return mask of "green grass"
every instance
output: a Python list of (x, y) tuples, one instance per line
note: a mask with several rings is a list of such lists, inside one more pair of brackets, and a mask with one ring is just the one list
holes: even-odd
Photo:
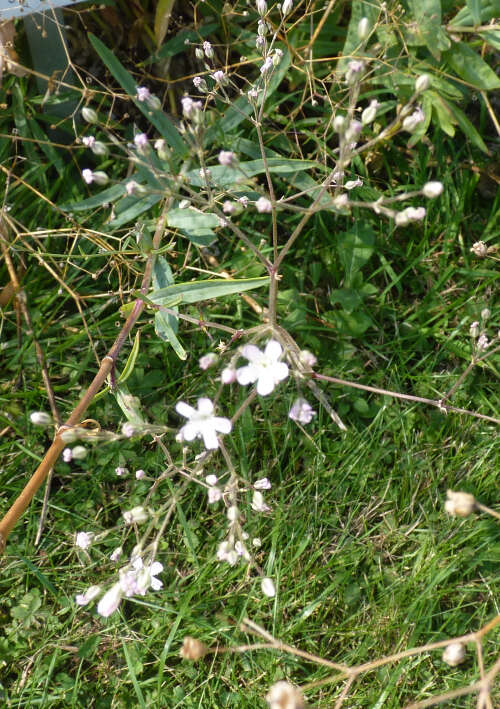
[[(187, 707), (264, 707), (267, 688), (282, 677), (301, 685), (325, 679), (331, 671), (312, 662), (270, 649), (208, 656), (195, 665), (179, 656), (184, 636), (194, 636), (210, 646), (236, 646), (259, 640), (242, 632), (240, 624), (247, 616), (283, 642), (335, 662), (356, 665), (417, 646), (476, 631), (498, 613), (500, 526), (485, 514), (454, 520), (443, 512), (447, 489), (468, 491), (486, 506), (497, 508), (500, 459), (497, 428), (485, 421), (330, 384), (322, 387), (349, 429), (342, 435), (322, 408), (304, 435), (286, 416), (297, 390), (291, 377), (273, 395), (254, 404), (225, 439), (230, 456), (245, 480), (270, 477), (269, 515), (252, 513), (250, 492), (244, 508), (246, 532), (263, 540), (255, 559), (279, 590), (274, 600), (263, 597), (258, 576), (244, 565), (229, 567), (214, 559), (226, 528), (222, 505), (208, 506), (201, 487), (191, 484), (182, 493), (158, 549), (164, 589), (122, 602), (118, 612), (105, 621), (94, 607), (77, 608), (73, 598), (94, 583), (109, 586), (117, 570), (108, 555), (122, 542), (121, 512), (143, 503), (152, 483), (134, 480), (133, 471), (141, 467), (155, 480), (166, 468), (164, 455), (149, 439), (92, 444), (84, 461), (56, 465), (42, 543), (35, 547), (43, 490), (11, 534), (0, 573), (0, 699), (6, 707)], [(469, 252), (474, 241), (497, 244), (500, 196), (485, 195), (470, 162), (483, 171), (485, 158), (466, 141), (445, 137), (434, 125), (428, 133), (434, 148), (430, 165), (428, 145), (411, 148), (397, 140), (376, 154), (365, 178), (377, 186), (418, 188), (429, 179), (442, 179), (444, 195), (429, 204), (425, 222), (399, 230), (388, 220), (360, 210), (345, 218), (322, 212), (314, 216), (284, 264), (279, 303), (280, 318), (301, 347), (317, 354), (319, 372), (372, 386), (437, 399), (450, 389), (470, 360), (469, 325), (488, 306), (490, 337), (499, 329), (498, 255), (480, 261)], [(23, 185), (2, 176), (11, 221), (10, 252), (16, 267), (26, 267), (23, 283), (36, 337), (45, 353), (57, 403), (64, 418), (73, 409), (124, 322), (119, 309), (138, 285), (144, 262), (130, 229), (109, 232), (106, 209), (67, 217)], [(52, 434), (30, 424), (29, 413), (50, 408), (31, 336), (11, 301), (0, 309), (0, 509), (7, 510), (43, 456)], [(178, 332), (189, 358), (183, 363), (155, 334), (148, 311), (139, 322), (141, 345), (134, 371), (127, 384), (150, 422), (179, 428), (174, 403), (217, 394), (216, 370), (198, 371), (197, 358), (216, 347), (221, 335), (183, 322)], [(395, 709), (474, 682), (481, 676), (472, 644), (465, 663), (453, 669), (441, 661), (441, 650), (425, 653), (370, 671), (355, 683), (344, 706), (367, 709)], [(78, 201), (90, 195), (77, 172), (83, 153), (52, 168), (40, 147), (26, 142), (26, 163), (14, 161), (14, 146), (4, 139), (0, 153), (16, 175), (57, 205)], [(452, 404), (500, 418), (499, 354), (473, 371), (454, 396)], [(185, 309), (190, 314), (237, 328), (259, 324), (257, 313), (239, 296)], [(178, 238), (167, 256), (178, 281), (215, 269), (205, 252)], [(261, 269), (233, 238), (220, 239), (208, 254), (238, 277), (261, 276)], [(18, 96), (1, 119), (4, 134), (18, 121), (35, 89), (27, 81), (8, 78), (3, 86), (7, 98)], [(371, 230), (375, 238), (366, 258), (351, 279), (344, 262), (346, 246), (354, 230)], [(105, 394), (87, 412), (104, 430), (119, 431), (124, 418), (113, 395)], [(311, 707), (333, 707), (344, 683), (340, 680), (307, 693)], [(275, 113), (268, 146), (296, 158), (294, 143)], [(268, 232), (267, 216), (243, 215), (240, 222), (255, 244)], [(150, 505), (159, 508), (182, 483), (179, 476), (159, 484)], [(235, 412), (246, 396), (235, 384), (221, 398), (223, 413)], [(74, 548), (74, 533), (83, 530), (104, 535), (87, 553)], [(498, 628), (483, 641), (484, 663), (488, 669), (498, 657)], [(307, 117), (295, 124), (331, 153), (331, 136), (319, 139)], [(168, 433), (164, 440), (177, 466), (182, 464), (182, 449)], [(301, 102), (286, 85), (276, 95), (275, 112), (280, 101)], [(447, 702), (456, 709), (476, 707), (475, 695)], [(226, 472), (223, 456), (216, 456), (203, 474)], [(299, 217), (287, 213), (279, 229), (290, 234)], [(134, 340), (129, 339), (118, 364), (121, 371)], [(255, 133), (247, 125), (238, 136), (255, 142)], [(261, 306), (266, 306), (265, 290), (250, 293)], [(123, 179), (125, 167), (117, 162), (112, 169), (116, 179)], [(115, 467), (126, 466), (133, 474), (118, 479)], [(491, 689), (492, 705), (500, 704), (500, 687)], [(0, 287), (8, 281), (7, 267), (0, 265)], [(131, 532), (124, 543), (128, 555), (135, 543)], [(275, 178), (281, 195), (291, 187)], [(484, 112), (478, 124), (486, 133)]]

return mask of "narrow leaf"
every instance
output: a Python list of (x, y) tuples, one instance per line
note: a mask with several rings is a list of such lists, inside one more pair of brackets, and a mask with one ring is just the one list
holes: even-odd
[(147, 297), (151, 302), (168, 307), (168, 303), (176, 296), (181, 298), (183, 303), (196, 303), (205, 300), (238, 293), (267, 285), (269, 281), (269, 277), (257, 277), (259, 278), (237, 279), (239, 280), (227, 279), (215, 279), (185, 283), (180, 283), (151, 292)]
[(157, 45), (160, 46), (168, 30), (169, 23), (172, 10), (174, 4), (174, 0), (158, 0), (155, 14), (154, 27), (154, 32)]
[(140, 337), (140, 330), (137, 330), (132, 348), (124, 368), (118, 378), (118, 382), (122, 383), (126, 381), (130, 376), (133, 372), (139, 351)]
[(110, 50), (93, 34), (89, 32), (89, 38), (91, 43), (103, 62), (114, 77), (134, 102), (136, 106), (157, 129), (180, 158), (187, 153), (187, 147), (179, 132), (172, 122), (161, 109), (151, 109), (145, 101), (139, 102), (136, 98), (136, 82), (132, 76)]
[(175, 352), (180, 359), (184, 361), (187, 357), (187, 354), (171, 326), (169, 320), (172, 316), (168, 313), (157, 311), (155, 315), (155, 330), (158, 336), (164, 341), (170, 343)]
[(458, 42), (453, 45), (450, 50), (443, 55), (443, 57), (450, 67), (465, 81), (473, 87), (477, 89), (487, 90), (492, 90), (500, 88), (500, 79), (487, 63), (473, 50), (462, 42)]
[[(227, 186), (247, 182), (249, 178), (265, 172), (265, 167), (263, 159), (239, 163), (236, 167), (214, 166), (210, 168), (211, 176), (211, 180), (219, 186)], [(293, 174), (299, 171), (306, 170), (313, 168), (323, 168), (320, 164), (314, 161), (280, 158), (270, 158), (267, 160), (269, 172), (282, 175)], [(199, 174), (199, 170), (190, 170), (186, 176), (193, 186), (202, 186), (204, 181)]]

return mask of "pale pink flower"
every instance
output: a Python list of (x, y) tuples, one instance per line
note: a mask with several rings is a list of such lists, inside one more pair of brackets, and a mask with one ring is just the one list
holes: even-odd
[(75, 599), (77, 605), (81, 606), (85, 606), (95, 598), (101, 593), (101, 586), (95, 585), (90, 587), (86, 590), (84, 594), (78, 594)]
[(149, 89), (146, 87), (142, 86), (137, 88), (137, 90), (136, 97), (139, 102), (144, 102), (148, 100), (151, 96)]
[(123, 591), (119, 582), (114, 585), (111, 588), (101, 599), (97, 607), (97, 612), (104, 617), (108, 617), (118, 609), (123, 596)]
[(271, 489), (272, 486), (271, 483), (267, 477), (264, 477), (254, 482), (253, 487), (257, 490), (266, 490)]
[(222, 497), (222, 493), (219, 487), (215, 486), (208, 488), (208, 502), (209, 504), (213, 504), (219, 501)]
[(81, 532), (77, 532), (75, 539), (75, 546), (76, 546), (84, 550), (88, 549), (91, 545), (94, 535), (93, 533)]
[(200, 369), (206, 370), (216, 364), (218, 357), (215, 353), (207, 353), (200, 358), (198, 362)]
[(258, 212), (261, 213), (268, 213), (272, 211), (272, 205), (269, 199), (266, 199), (268, 198), (262, 196), (256, 201), (255, 206)]
[(289, 418), (297, 422), (302, 424), (306, 424), (310, 423), (312, 419), (316, 414), (311, 405), (305, 399), (298, 397), (294, 402), (289, 412)]
[(221, 380), (223, 384), (228, 384), (232, 383), (236, 381), (236, 370), (232, 367), (227, 367), (222, 370), (221, 375)]
[(220, 165), (227, 166), (231, 166), (236, 158), (235, 153), (231, 151), (223, 151), (223, 150), (219, 152), (218, 159)]

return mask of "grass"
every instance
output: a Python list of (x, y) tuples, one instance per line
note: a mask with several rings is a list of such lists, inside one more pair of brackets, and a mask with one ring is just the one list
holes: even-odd
[[(122, 539), (121, 512), (143, 503), (152, 482), (116, 477), (115, 468), (144, 469), (153, 480), (166, 468), (162, 451), (147, 439), (91, 444), (85, 461), (57, 462), (42, 540), (36, 547), (42, 491), (11, 535), (0, 574), (0, 697), (6, 707), (239, 707), (261, 707), (270, 684), (285, 677), (297, 684), (321, 683), (332, 671), (289, 654), (267, 649), (209, 656), (195, 665), (178, 656), (184, 636), (194, 636), (210, 646), (236, 646), (257, 641), (240, 627), (246, 616), (286, 643), (335, 662), (357, 665), (416, 646), (476, 631), (498, 613), (500, 527), (485, 514), (455, 520), (443, 513), (446, 489), (468, 491), (490, 508), (496, 507), (500, 458), (496, 427), (486, 422), (395, 399), (331, 385), (323, 388), (349, 429), (342, 435), (322, 408), (304, 434), (286, 416), (297, 390), (290, 380), (240, 419), (226, 445), (242, 476), (250, 481), (267, 475), (274, 485), (266, 499), (273, 509), (266, 515), (251, 514), (249, 492), (245, 527), (263, 542), (256, 556), (264, 574), (274, 578), (278, 591), (274, 599), (263, 598), (258, 577), (244, 566), (219, 565), (214, 554), (226, 531), (221, 506), (207, 506), (205, 492), (193, 483), (181, 491), (179, 478), (161, 482), (152, 501), (158, 506), (177, 488), (177, 506), (158, 549), (163, 590), (126, 601), (107, 621), (96, 614), (94, 606), (76, 607), (74, 597), (94, 583), (106, 583), (117, 570), (108, 557)], [(321, 373), (387, 389), (437, 399), (450, 389), (470, 360), (469, 324), (488, 306), (490, 334), (499, 327), (497, 255), (479, 260), (469, 250), (481, 238), (493, 246), (498, 236), (499, 196), (482, 196), (479, 181), (484, 159), (465, 141), (448, 138), (432, 127), (432, 163), (425, 145), (408, 150), (397, 141), (375, 157), (369, 174), (375, 184), (419, 186), (431, 179), (442, 179), (446, 191), (429, 205), (426, 222), (397, 230), (390, 221), (358, 211), (345, 218), (322, 212), (315, 216), (285, 262), (279, 304), (282, 321), (302, 347), (315, 351)], [(36, 338), (45, 354), (58, 406), (64, 415), (71, 411), (121, 327), (119, 308), (138, 284), (144, 260), (129, 229), (110, 234), (101, 210), (69, 219), (54, 206), (87, 197), (72, 160), (52, 167), (39, 147), (28, 142), (27, 163), (13, 161), (13, 144), (3, 141), (2, 154), (13, 174), (3, 185), (11, 209), (10, 252), (22, 278)], [(30, 425), (29, 412), (50, 408), (31, 336), (11, 300), (0, 311), (2, 386), (0, 390), (0, 507), (7, 510), (50, 444), (51, 432)], [(184, 322), (179, 333), (189, 358), (184, 363), (155, 335), (148, 312), (139, 323), (141, 346), (128, 386), (151, 422), (179, 428), (174, 402), (217, 393), (216, 373), (198, 371), (197, 358), (217, 345), (220, 335)], [(451, 669), (435, 650), (377, 668), (356, 681), (347, 699), (349, 708), (393, 709), (475, 682), (481, 674), (472, 644), (465, 663)], [(218, 266), (242, 277), (261, 275), (249, 253), (227, 238), (207, 252), (178, 239), (167, 254), (178, 281)], [(499, 417), (498, 354), (474, 370), (452, 399), (455, 405)], [(251, 327), (260, 321), (248, 302), (239, 297), (214, 300), (185, 312), (236, 327)], [(124, 417), (113, 396), (105, 393), (87, 412), (105, 430), (118, 431)], [(353, 231), (373, 233), (373, 242), (355, 273), (349, 273), (345, 253)], [(312, 706), (333, 707), (343, 683), (321, 685), (307, 694)], [(4, 134), (24, 110), (19, 80), (9, 77), (3, 90), (17, 92), (9, 115), (2, 117)], [(74, 533), (83, 529), (103, 535), (88, 554), (74, 547)], [(498, 628), (483, 639), (484, 665), (489, 668), (498, 657)], [(268, 227), (264, 217), (241, 218), (255, 244)], [(246, 396), (239, 387), (224, 393), (224, 410), (235, 411)], [(454, 699), (446, 705), (459, 709), (477, 706), (474, 695)], [(291, 144), (286, 133), (273, 134), (273, 149)], [(224, 473), (224, 460), (217, 456), (205, 472)], [(169, 439), (169, 451), (180, 465), (181, 447)], [(281, 227), (290, 234), (297, 219), (292, 213)], [(492, 705), (500, 704), (500, 687), (491, 690)], [(118, 366), (122, 369), (133, 342), (130, 338)], [(254, 291), (253, 300), (265, 306), (265, 292)], [(0, 266), (0, 286), (8, 281), (7, 268)], [(124, 543), (129, 553), (135, 542), (131, 532)], [(46, 197), (36, 198), (26, 182)], [(20, 82), (28, 97), (33, 88)]]

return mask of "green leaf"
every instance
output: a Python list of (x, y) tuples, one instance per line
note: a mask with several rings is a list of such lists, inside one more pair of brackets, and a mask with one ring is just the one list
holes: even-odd
[(449, 48), (451, 43), (449, 38), (441, 26), (442, 13), (440, 0), (409, 0), (409, 4), (415, 23), (414, 29), (416, 33), (427, 47), (432, 55), (439, 61), (441, 51)]
[(455, 125), (457, 121), (453, 114), (447, 101), (435, 92), (430, 90), (425, 93), (426, 99), (432, 104), (432, 108), (440, 127), (445, 133), (451, 137), (455, 136)]
[(219, 221), (216, 215), (212, 213), (199, 211), (193, 208), (189, 208), (183, 209), (177, 208), (169, 211), (167, 217), (168, 226), (181, 229), (188, 231), (195, 229), (206, 228), (213, 228), (219, 226)]
[(370, 226), (359, 222), (353, 230), (339, 234), (337, 245), (337, 249), (341, 261), (345, 270), (345, 287), (348, 288), (353, 284), (354, 277), (370, 258), (374, 250), (375, 238), (375, 234)]
[(500, 30), (496, 29), (488, 30), (479, 33), (479, 35), (482, 39), (493, 47), (497, 50), (500, 50)]
[(109, 71), (130, 97), (136, 106), (144, 115), (157, 129), (180, 159), (187, 153), (187, 147), (179, 132), (167, 115), (160, 109), (151, 109), (146, 102), (140, 102), (135, 98), (137, 85), (131, 74), (125, 69), (121, 63), (109, 49), (93, 34), (89, 32), (89, 38), (92, 45)]
[(174, 297), (180, 297), (183, 303), (196, 303), (205, 300), (238, 293), (267, 285), (269, 281), (269, 277), (257, 277), (259, 278), (237, 279), (213, 279), (201, 281), (195, 281), (187, 283), (180, 283), (153, 291), (148, 295), (148, 299), (152, 302), (159, 305), (165, 305), (167, 308)]
[[(485, 24), (497, 17), (500, 12), (498, 0), (493, 1), (495, 2), (481, 2), (480, 19), (480, 24)], [(468, 6), (464, 6), (449, 23), (450, 25), (465, 26), (469, 27), (475, 24), (471, 10)]]
[(160, 193), (154, 193), (139, 199), (132, 197), (127, 197), (116, 205), (115, 212), (115, 218), (109, 224), (115, 228), (118, 228), (131, 221), (136, 220), (138, 216), (146, 211), (163, 199), (164, 195)]
[(332, 305), (339, 303), (346, 312), (351, 313), (359, 307), (362, 303), (362, 297), (358, 291), (350, 288), (343, 288), (332, 291), (330, 294), (330, 301)]
[(443, 55), (444, 60), (456, 73), (460, 77), (474, 88), (487, 91), (500, 88), (500, 79), (485, 61), (473, 50), (462, 42), (458, 42), (453, 45), (450, 50)]
[(118, 383), (124, 383), (130, 376), (133, 372), (139, 351), (140, 337), (140, 329), (136, 333), (134, 340), (134, 343), (124, 368), (118, 378)]
[(157, 0), (154, 24), (154, 32), (157, 45), (160, 45), (163, 41), (168, 30), (169, 23), (172, 10), (175, 0)]
[(342, 58), (338, 61), (337, 68), (338, 71), (345, 71), (348, 63), (351, 59), (363, 45), (360, 40), (357, 32), (359, 21), (365, 16), (372, 27), (376, 26), (379, 13), (379, 9), (375, 3), (364, 0), (354, 0), (351, 4), (351, 15), (347, 31), (347, 36), (342, 51)]
[(155, 313), (155, 319), (154, 321), (156, 334), (164, 341), (170, 343), (175, 352), (180, 359), (184, 361), (187, 357), (187, 354), (171, 326), (170, 320), (173, 316), (160, 310)]
[(451, 102), (446, 102), (449, 110), (458, 124), (462, 131), (473, 144), (486, 154), (491, 154), (480, 134), (461, 109), (455, 104)]
[[(219, 186), (226, 186), (248, 182), (248, 178), (265, 172), (265, 167), (263, 159), (239, 163), (236, 167), (216, 166), (210, 166), (211, 180)], [(299, 171), (311, 169), (311, 168), (322, 169), (321, 165), (315, 161), (280, 158), (268, 158), (267, 162), (269, 171), (281, 175), (294, 174)], [(199, 170), (195, 169), (188, 172), (186, 176), (192, 185), (197, 186), (201, 186), (205, 184), (203, 179), (199, 176)]]
[(142, 424), (146, 423), (141, 412), (141, 404), (140, 399), (131, 394), (127, 386), (123, 383), (118, 382), (113, 392), (116, 398), (118, 404), (128, 421), (134, 424)]
[(91, 210), (117, 200), (125, 194), (125, 185), (131, 178), (127, 178), (127, 180), (104, 190), (84, 200), (78, 202), (66, 204), (61, 206), (61, 209), (65, 211), (72, 212)]
[(473, 20), (474, 26), (477, 26), (481, 24), (481, 8), (483, 3), (482, 0), (466, 0), (467, 6), (471, 13)]
[(136, 663), (133, 662), (131, 655), (127, 646), (124, 640), (122, 640), (123, 651), (127, 664), (129, 673), (136, 696), (137, 700), (137, 705), (142, 709), (147, 709), (147, 707), (142, 690), (138, 682), (136, 674), (137, 666), (136, 668)]

